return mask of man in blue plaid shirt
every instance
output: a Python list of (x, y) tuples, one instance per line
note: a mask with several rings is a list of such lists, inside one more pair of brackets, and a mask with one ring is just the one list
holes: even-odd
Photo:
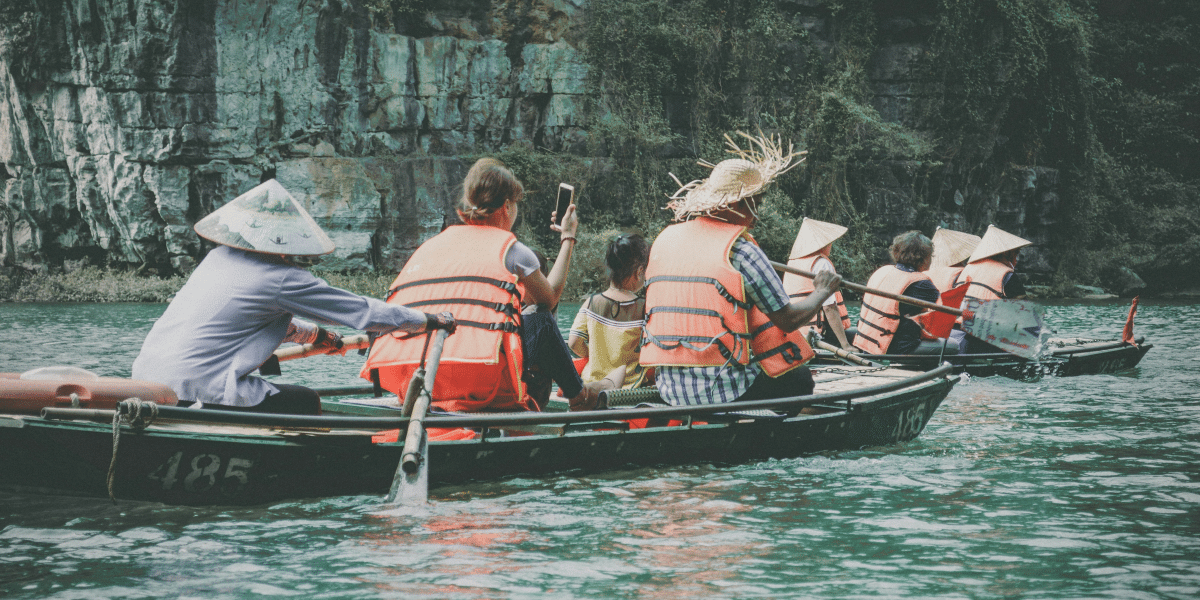
[[(742, 158), (724, 161), (716, 166), (708, 179), (689, 183), (673, 196), (669, 207), (675, 210), (678, 221), (701, 217), (750, 228), (757, 222), (756, 210), (762, 198), (763, 190), (775, 177), (793, 166), (788, 164), (796, 154), (785, 155), (772, 140), (760, 137), (750, 138), (760, 151), (743, 151), (730, 141), (734, 153)], [(731, 358), (720, 365), (700, 366), (658, 366), (656, 378), (661, 398), (674, 405), (696, 405), (812, 394), (814, 383), (807, 367), (794, 368), (776, 377), (767, 376), (758, 362), (751, 357), (745, 364)], [(745, 237), (733, 242), (729, 255), (729, 263), (741, 276), (746, 303), (758, 308), (782, 331), (791, 333), (810, 320), (839, 285), (842, 278), (829, 271), (818, 273), (814, 281), (815, 292), (792, 304), (780, 278), (759, 246)], [(713, 309), (718, 307), (692, 307), (699, 309)]]

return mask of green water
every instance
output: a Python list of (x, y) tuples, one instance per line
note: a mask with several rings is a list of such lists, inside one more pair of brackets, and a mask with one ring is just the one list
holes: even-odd
[[(427, 510), (387, 510), (371, 496), (339, 497), (236, 509), (173, 507), (140, 503), (0, 494), (0, 598), (188, 598), (294, 596), (308, 598), (691, 597), (896, 598), (1200, 598), (1200, 305), (1147, 303), (1140, 308), (1137, 331), (1155, 345), (1138, 369), (1123, 374), (1019, 382), (995, 378), (968, 380), (955, 388), (918, 440), (898, 446), (726, 467), (647, 468), (587, 477), (567, 475), (436, 490)], [(0, 305), (0, 371), (18, 371), (47, 364), (75, 364), (106, 375), (126, 375), (143, 337), (162, 305)], [(1128, 307), (1124, 303), (1049, 305), (1048, 317), (1061, 334), (1116, 338)], [(303, 369), (285, 366), (282, 380), (319, 386), (344, 384), (357, 373), (360, 356), (307, 358)]]

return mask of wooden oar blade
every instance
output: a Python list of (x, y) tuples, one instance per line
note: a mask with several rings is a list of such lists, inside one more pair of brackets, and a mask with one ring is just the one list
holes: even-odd
[(428, 461), (428, 445), (427, 437), (423, 435), (419, 447), (421, 467), (414, 473), (408, 473), (402, 468), (398, 468), (395, 474), (391, 489), (384, 501), (404, 506), (422, 506), (428, 503), (428, 478), (429, 472), (427, 467)]
[(962, 304), (963, 314), (962, 328), (968, 334), (1013, 354), (1032, 360), (1038, 359), (1050, 334), (1050, 330), (1044, 324), (1044, 308), (1035, 303), (1022, 300), (998, 300), (982, 301), (968, 297)]

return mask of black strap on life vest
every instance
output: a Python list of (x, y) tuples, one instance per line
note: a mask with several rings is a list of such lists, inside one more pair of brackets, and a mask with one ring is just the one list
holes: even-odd
[(440, 278), (422, 279), (407, 282), (389, 290), (387, 297), (389, 300), (397, 291), (412, 287), (445, 283), (468, 282), (484, 283), (495, 286), (507, 292), (516, 294), (517, 286), (513, 282), (479, 276), (453, 276)]
[(861, 337), (863, 339), (872, 343), (876, 347), (880, 348), (881, 352), (886, 352), (886, 348), (883, 348), (879, 341), (866, 335), (860, 330), (856, 335), (856, 340)]
[(900, 319), (902, 315), (886, 313), (876, 308), (865, 302), (862, 304), (862, 308), (867, 309), (886, 318), (893, 319)]
[(991, 292), (1000, 298), (1006, 298), (1005, 294), (1001, 293), (987, 285), (979, 282), (974, 281), (970, 281), (969, 285), (979, 286)]
[(738, 307), (748, 310), (753, 306), (749, 303), (738, 300), (715, 278), (703, 277), (662, 275), (648, 278), (646, 286), (659, 282), (707, 283), (713, 286), (724, 299)]
[(456, 320), (457, 325), (482, 329), (490, 331), (502, 331), (508, 333), (516, 333), (520, 332), (520, 327), (512, 322), (493, 322), (489, 323), (465, 320)]
[(782, 354), (784, 358), (789, 364), (801, 360), (803, 354), (798, 345), (791, 341), (787, 341), (766, 352), (756, 355), (752, 362), (760, 362), (775, 355)]
[(412, 308), (426, 306), (448, 304), (470, 305), (481, 306), (506, 315), (511, 316), (517, 314), (517, 309), (514, 305), (505, 303), (491, 302), (470, 298), (446, 298), (444, 299), (432, 299), (405, 303), (405, 306)]
[(657, 306), (648, 310), (646, 314), (647, 319), (654, 314), (665, 313), (688, 314), (718, 318), (723, 321), (723, 317), (719, 312), (709, 309), (702, 309), (690, 307), (666, 306)]
[(680, 336), (668, 335), (656, 336), (644, 330), (644, 334), (641, 345), (653, 344), (664, 350), (674, 350), (681, 347), (698, 352), (702, 352), (710, 346), (716, 346), (721, 356), (727, 361), (735, 360), (735, 355), (724, 343), (721, 339), (725, 334), (712, 338), (700, 336)]

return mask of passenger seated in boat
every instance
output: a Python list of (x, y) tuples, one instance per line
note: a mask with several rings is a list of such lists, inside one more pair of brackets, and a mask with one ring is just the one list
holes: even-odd
[(797, 329), (809, 322), (840, 283), (840, 277), (828, 270), (817, 274), (813, 294), (792, 303), (768, 259), (747, 231), (757, 222), (756, 212), (766, 187), (778, 176), (799, 163), (800, 153), (784, 152), (777, 140), (740, 134), (752, 141), (746, 151), (727, 138), (731, 152), (739, 157), (716, 164), (708, 178), (681, 185), (669, 204), (679, 222), (666, 228), (653, 243), (647, 268), (646, 319), (640, 360), (643, 366), (656, 367), (656, 381), (662, 399), (674, 405), (710, 404), (812, 394), (813, 379), (805, 365), (815, 354)]
[(932, 239), (934, 250), (930, 266), (926, 273), (941, 293), (945, 293), (957, 286), (956, 282), (972, 253), (981, 240), (979, 236), (938, 227)]
[[(584, 385), (574, 367), (554, 315), (564, 287), (579, 226), (574, 203), (566, 209), (561, 225), (549, 225), (560, 237), (560, 253), (548, 275), (541, 273), (537, 256), (511, 232), (525, 191), (522, 184), (501, 162), (486, 157), (476, 162), (465, 177), (458, 212), (462, 225), (452, 226), (422, 244), (408, 261), (392, 285), (388, 302), (438, 311), (452, 311), (458, 319), (459, 331), (445, 342), (432, 394), (434, 408), (450, 412), (507, 411), (542, 410), (549, 398), (529, 395), (526, 379), (538, 376), (531, 371), (550, 377), (575, 409), (593, 408), (604, 383)], [(360, 375), (377, 380), (382, 387), (402, 396), (424, 353), (425, 340), (396, 334), (378, 338)], [(543, 309), (522, 314), (524, 308), (536, 305)], [(550, 386), (538, 386), (548, 396)]]
[[(836, 224), (805, 218), (789, 255), (788, 265), (813, 273), (828, 271), (836, 274), (836, 270), (830, 258), (833, 243), (847, 232), (847, 228)], [(851, 329), (850, 318), (840, 289), (825, 300), (821, 309), (800, 332), (807, 336), (810, 331), (815, 331), (824, 342), (838, 346), (847, 351), (854, 350), (849, 340), (854, 336), (847, 331)], [(805, 298), (814, 291), (812, 279), (787, 272), (783, 277), (784, 287), (791, 299)]]
[(245, 193), (196, 223), (197, 234), (219, 245), (207, 254), (152, 328), (131, 368), (133, 378), (165, 384), (173, 389), (183, 404), (201, 403), (205, 408), (276, 413), (320, 414), (320, 397), (315, 391), (301, 386), (273, 383), (250, 374), (267, 360), (282, 342), (312, 343), (333, 353), (341, 349), (340, 334), (294, 317), (381, 333), (421, 331), (438, 328), (454, 330), (454, 319), (448, 315), (439, 317), (401, 306), (394, 306), (332, 287), (305, 268), (334, 250), (334, 244), (299, 203), (273, 178)]
[[(915, 318), (927, 310), (874, 294), (865, 293), (853, 345), (861, 351), (870, 354), (936, 354), (944, 352), (957, 353), (958, 343), (943, 344), (944, 340), (922, 341), (922, 327)], [(930, 302), (937, 302), (939, 292), (929, 276), (921, 271), (929, 268), (933, 249), (932, 241), (918, 231), (909, 231), (895, 237), (889, 251), (895, 264), (882, 266), (870, 277), (867, 287)]]
[[(1015, 299), (1025, 296), (1024, 287), (1020, 279), (1014, 275), (1015, 267), (1021, 248), (1033, 243), (1002, 230), (990, 224), (985, 234), (969, 258), (968, 263), (956, 280), (955, 285), (970, 283), (964, 300), (975, 299), (982, 301), (1001, 299)], [(1004, 350), (973, 337), (968, 340), (968, 352), (973, 354), (1003, 352)]]
[(639, 234), (622, 234), (611, 241), (606, 251), (605, 259), (609, 274), (609, 288), (586, 299), (577, 313), (568, 337), (568, 344), (575, 355), (588, 360), (581, 375), (585, 382), (600, 381), (619, 366), (627, 368), (620, 388), (642, 387), (646, 382), (647, 370), (639, 364), (639, 353), (645, 314), (645, 299), (642, 294), (650, 248), (649, 243)]

